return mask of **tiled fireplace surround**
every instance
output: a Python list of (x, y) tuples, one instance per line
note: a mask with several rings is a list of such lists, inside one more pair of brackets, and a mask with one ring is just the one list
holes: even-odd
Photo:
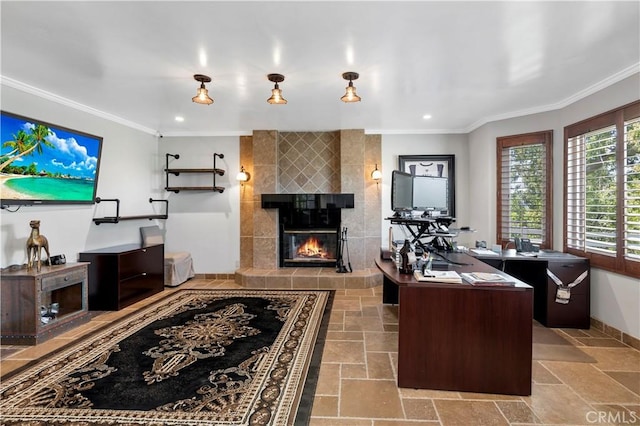
[[(381, 135), (365, 135), (364, 130), (343, 130), (324, 132), (280, 132), (273, 130), (255, 130), (251, 136), (240, 137), (240, 162), (251, 175), (251, 179), (240, 188), (240, 207), (241, 213), (240, 236), (240, 266), (235, 275), (236, 282), (248, 288), (281, 288), (285, 289), (310, 288), (330, 289), (351, 288), (365, 288), (381, 285), (382, 276), (374, 264), (375, 257), (379, 255), (381, 243), (380, 229), (381, 217), (381, 188), (371, 177), (371, 171), (381, 163)], [(261, 195), (275, 193), (354, 193), (354, 209), (342, 209), (342, 226), (348, 228), (349, 256), (353, 273), (337, 273), (335, 268), (278, 267), (278, 210), (261, 208)]]

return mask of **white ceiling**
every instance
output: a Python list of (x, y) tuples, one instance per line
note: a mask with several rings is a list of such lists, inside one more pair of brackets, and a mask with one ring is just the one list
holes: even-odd
[[(559, 108), (637, 72), (640, 64), (640, 1), (533, 2), (465, 2), (393, 1), (355, 2), (335, 1), (319, 2), (117, 1), (113, 2), (1, 1), (1, 72), (3, 84), (61, 99), (153, 133), (168, 135), (223, 135), (250, 134), (253, 129), (265, 129), (313, 131), (358, 128), (374, 133), (465, 133), (488, 121)], [(192, 77), (198, 72), (214, 78), (207, 86), (216, 103), (209, 106), (192, 103), (198, 84)], [(352, 105), (340, 101), (347, 83), (340, 75), (347, 70), (361, 73), (354, 84), (363, 101)], [(273, 83), (267, 81), (267, 73), (283, 73), (286, 79), (280, 86), (288, 105), (267, 105)]]

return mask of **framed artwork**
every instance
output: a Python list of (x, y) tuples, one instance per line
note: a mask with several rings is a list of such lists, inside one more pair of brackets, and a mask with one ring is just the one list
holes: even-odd
[(399, 158), (398, 170), (408, 173), (414, 176), (426, 176), (448, 178), (448, 214), (455, 218), (455, 155), (401, 155)]

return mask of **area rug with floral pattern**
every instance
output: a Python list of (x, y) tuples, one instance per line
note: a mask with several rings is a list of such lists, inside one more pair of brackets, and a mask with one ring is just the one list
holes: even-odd
[(5, 425), (108, 425), (287, 425), (307, 422), (334, 292), (317, 290), (180, 290), (121, 319), (2, 379), (0, 386), (0, 418)]

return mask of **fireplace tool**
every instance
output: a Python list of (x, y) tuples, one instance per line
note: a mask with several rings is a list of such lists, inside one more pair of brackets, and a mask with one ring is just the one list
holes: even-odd
[(347, 270), (344, 264), (343, 255), (343, 231), (341, 231), (338, 240), (337, 254), (336, 271), (338, 273), (345, 273), (348, 271)]
[[(352, 268), (350, 262), (350, 258), (348, 245), (347, 234), (347, 229), (345, 226), (340, 233), (340, 239), (338, 247), (338, 257), (336, 268), (336, 272), (343, 273), (352, 272)], [(345, 249), (346, 247), (347, 261), (347, 265), (345, 265), (344, 258)]]

